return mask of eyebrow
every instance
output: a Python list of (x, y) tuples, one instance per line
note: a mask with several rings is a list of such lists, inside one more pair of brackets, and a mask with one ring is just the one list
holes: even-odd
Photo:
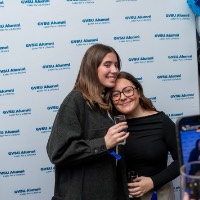
[[(125, 88), (129, 87), (138, 88), (135, 86), (127, 86), (123, 88), (122, 89), (121, 91)], [(120, 90), (116, 90), (112, 89), (111, 91), (119, 91), (120, 93)]]
[[(105, 61), (104, 64), (107, 63), (111, 64), (113, 62), (111, 61)], [(115, 64), (119, 64), (118, 60), (116, 63), (115, 61)]]

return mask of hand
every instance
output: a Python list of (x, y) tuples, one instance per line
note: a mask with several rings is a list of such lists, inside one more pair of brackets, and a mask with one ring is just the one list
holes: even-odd
[(117, 145), (118, 143), (126, 139), (129, 135), (130, 134), (124, 131), (122, 131), (128, 128), (127, 123), (128, 122), (122, 122), (117, 124), (116, 124), (108, 129), (108, 131), (105, 136), (104, 138), (107, 149), (110, 149)]
[(133, 183), (128, 183), (129, 190), (129, 194), (133, 196), (134, 197), (140, 197), (144, 195), (146, 193), (152, 189), (153, 189), (153, 182), (151, 178), (149, 177), (140, 176), (140, 177), (135, 178)]

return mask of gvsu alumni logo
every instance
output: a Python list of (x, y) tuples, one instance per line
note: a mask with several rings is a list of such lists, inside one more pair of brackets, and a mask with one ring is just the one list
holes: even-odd
[(192, 60), (192, 54), (187, 54), (189, 55), (185, 54), (187, 55), (179, 54), (181, 55), (170, 55), (169, 54), (168, 59), (175, 62), (176, 61), (185, 61)]
[(114, 36), (113, 40), (114, 38), (114, 41), (123, 42), (136, 42), (140, 41), (140, 35), (128, 35), (124, 36)]
[(55, 166), (50, 166), (46, 167), (42, 167), (40, 168), (41, 172), (47, 173), (51, 173), (55, 171)]
[(0, 137), (15, 136), (19, 136), (20, 134), (20, 129), (9, 129), (7, 130), (0, 130)]
[(158, 33), (154, 35), (155, 38), (159, 40), (179, 40), (180, 35), (178, 34), (180, 33)]
[(190, 99), (194, 99), (194, 93), (184, 93), (182, 94), (174, 94), (170, 95), (170, 98), (176, 100), (181, 100)]
[(3, 113), (4, 115), (13, 116), (17, 116), (30, 115), (31, 113), (31, 108), (27, 108), (29, 109), (23, 109), (9, 110), (4, 110)]
[(0, 87), (0, 96), (5, 96), (14, 95), (15, 93), (15, 89), (13, 88), (1, 89)]
[(16, 170), (4, 171), (0, 171), (0, 176), (5, 177), (12, 177), (25, 175), (25, 170), (23, 169), (19, 169), (21, 170)]
[(59, 108), (59, 106), (49, 106), (48, 105), (47, 110), (54, 112), (57, 112)]
[(166, 114), (173, 120), (178, 119), (178, 118), (183, 116), (183, 112), (179, 113), (174, 113)]
[(21, 24), (19, 23), (9, 24), (11, 23), (8, 23), (4, 24), (0, 24), (0, 31), (9, 31), (20, 30), (21, 28)]
[(76, 46), (91, 45), (92, 45), (99, 42), (99, 39), (97, 38), (87, 38), (85, 39), (79, 39), (71, 40), (71, 44), (72, 44)]
[(187, 14), (175, 13), (168, 13), (170, 14), (166, 14), (166, 18), (170, 20), (189, 20), (190, 18), (190, 14), (186, 13)]
[(2, 74), (4, 76), (10, 75), (14, 75), (25, 74), (26, 72), (26, 68), (24, 67), (16, 67), (14, 68), (0, 69), (0, 76)]
[(108, 17), (104, 18), (90, 18), (82, 19), (82, 23), (89, 25), (95, 25), (106, 24), (110, 24), (110, 18)]
[(40, 85), (32, 86), (31, 89), (32, 91), (41, 92), (48, 92), (52, 91), (59, 90), (59, 84), (54, 84), (50, 85)]
[(51, 132), (52, 128), (52, 126), (43, 126), (41, 127), (37, 127), (36, 130), (37, 132), (42, 133), (47, 133)]
[(14, 193), (17, 195), (24, 195), (22, 196), (27, 195), (31, 195), (41, 193), (41, 188), (39, 187), (37, 188), (32, 188), (22, 189), (18, 189), (14, 190)]
[(162, 75), (158, 75), (157, 78), (158, 80), (167, 81), (181, 80), (182, 75), (180, 74), (166, 74)]
[(21, 4), (23, 4), (29, 6), (49, 6), (50, 4), (50, 0), (21, 0)]
[(154, 57), (152, 56), (148, 56), (144, 57), (145, 56), (141, 57), (134, 57), (128, 58), (129, 63), (130, 62), (133, 62), (135, 64), (150, 63), (153, 63), (154, 61)]
[(43, 65), (42, 68), (46, 70), (51, 71), (63, 70), (70, 69), (71, 64), (69, 63), (65, 63), (61, 64), (51, 64)]
[(52, 48), (54, 48), (54, 42), (41, 42), (39, 43), (29, 43), (25, 45), (27, 49), (28, 48), (29, 48), (33, 50), (42, 50)]
[(8, 152), (8, 155), (14, 157), (26, 157), (35, 156), (36, 154), (36, 150), (19, 150), (21, 151), (16, 151)]
[(142, 22), (151, 21), (151, 15), (135, 15), (131, 16), (125, 16), (125, 20), (129, 22), (141, 22), (144, 21)]
[(39, 27), (46, 28), (63, 27), (66, 27), (66, 20), (62, 20), (64, 21), (46, 21), (38, 22), (37, 24)]

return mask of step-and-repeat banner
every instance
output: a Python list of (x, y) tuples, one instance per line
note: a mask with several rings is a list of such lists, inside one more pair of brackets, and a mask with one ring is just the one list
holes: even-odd
[[(49, 200), (53, 194), (54, 184), (54, 166), (50, 163), (46, 153), (46, 145), (55, 116), (63, 99), (73, 87), (79, 68), (82, 57), (87, 48), (96, 43), (103, 43), (115, 47), (122, 59), (122, 70), (131, 72), (143, 85), (146, 96), (153, 101), (158, 110), (163, 110), (174, 122), (181, 116), (199, 113), (199, 100), (196, 43), (195, 17), (188, 7), (186, 0), (171, 0), (165, 1), (155, 0), (151, 1), (147, 0), (14, 0), (0, 0), (0, 186), (0, 200)], [(173, 185), (178, 200), (180, 190), (179, 179), (175, 179)]]

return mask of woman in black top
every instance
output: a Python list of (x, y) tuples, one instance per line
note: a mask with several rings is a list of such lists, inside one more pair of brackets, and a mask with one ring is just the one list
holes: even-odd
[[(175, 125), (171, 119), (163, 112), (160, 112), (156, 110), (151, 101), (144, 96), (142, 86), (135, 77), (128, 73), (124, 72), (120, 72), (117, 78), (115, 86), (112, 90), (111, 94), (111, 98), (118, 113), (125, 114), (127, 119), (129, 136), (126, 141), (126, 144), (124, 148), (125, 155), (126, 173), (129, 171), (135, 171), (138, 173), (138, 177), (132, 183), (128, 183), (128, 187), (127, 190), (132, 197), (136, 197), (142, 200), (150, 200), (154, 191), (157, 191), (158, 200), (171, 200), (175, 199), (174, 194), (173, 187), (171, 183), (172, 180), (179, 176), (179, 166), (177, 148), (175, 130)], [(171, 164), (167, 166), (168, 156), (169, 152), (171, 155), (173, 160)]]

